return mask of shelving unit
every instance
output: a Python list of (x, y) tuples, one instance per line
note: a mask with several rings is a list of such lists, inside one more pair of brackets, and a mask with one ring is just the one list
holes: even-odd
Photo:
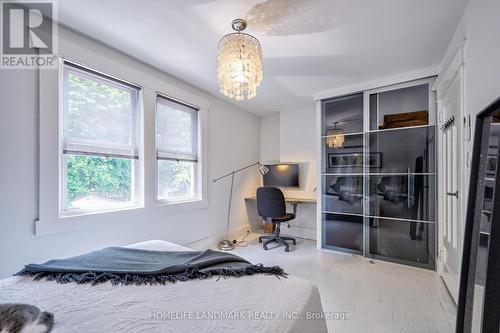
[[(373, 258), (433, 269), (435, 265), (436, 175), (435, 143), (436, 131), (436, 119), (435, 100), (430, 89), (433, 78), (429, 78), (321, 101), (320, 121), (321, 133), (321, 182), (320, 186), (321, 200), (319, 209), (321, 230), (321, 248), (358, 254)], [(340, 129), (343, 140), (327, 139), (339, 134)], [(399, 118), (404, 119), (400, 123), (391, 121)], [(342, 145), (334, 144), (341, 141)], [(419, 118), (413, 119), (416, 114)]]

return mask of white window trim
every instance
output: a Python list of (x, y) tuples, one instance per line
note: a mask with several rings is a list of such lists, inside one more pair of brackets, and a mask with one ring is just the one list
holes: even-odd
[[(59, 97), (59, 130), (60, 136), (59, 149), (59, 166), (60, 170), (59, 189), (59, 217), (61, 218), (91, 214), (96, 214), (115, 211), (144, 207), (143, 190), (143, 174), (142, 170), (144, 164), (140, 153), (141, 139), (140, 140), (141, 121), (143, 114), (142, 87), (137, 86), (138, 92), (136, 103), (137, 110), (136, 121), (134, 132), (137, 131), (137, 150), (126, 145), (122, 145), (127, 148), (117, 147), (107, 147), (84, 144), (76, 144), (69, 142), (65, 142), (62, 135), (64, 131), (64, 108), (65, 102), (62, 93)], [(128, 202), (111, 204), (103, 206), (84, 208), (64, 208), (67, 192), (66, 164), (64, 161), (69, 155), (63, 153), (65, 149), (102, 153), (102, 152), (138, 156), (138, 161), (132, 165), (132, 179), (131, 184), (132, 200)], [(109, 77), (109, 74), (97, 72), (90, 68), (86, 73), (83, 65), (77, 72), (83, 72), (86, 77), (105, 82), (102, 77)], [(65, 82), (64, 67), (69, 65), (65, 65), (63, 59), (60, 58), (58, 67), (59, 75), (59, 93), (63, 92)], [(120, 83), (120, 79), (116, 77), (116, 82)], [(93, 75), (103, 75), (97, 77), (93, 78)]]
[[(65, 53), (69, 61), (75, 62), (96, 71), (104, 73), (138, 85), (142, 87), (142, 107), (140, 107), (139, 128), (139, 163), (142, 163), (139, 174), (139, 183), (138, 195), (141, 199), (139, 204), (128, 204), (122, 207), (102, 208), (98, 210), (78, 211), (77, 216), (70, 213), (60, 216), (61, 203), (59, 183), (62, 170), (59, 154), (61, 149), (60, 130), (60, 101), (61, 67), (57, 70), (39, 70), (39, 132), (40, 138), (39, 161), (39, 216), (35, 223), (35, 236), (88, 228), (95, 228), (145, 222), (152, 219), (170, 222), (167, 216), (208, 207), (207, 138), (208, 111), (210, 104), (208, 100), (183, 89), (162, 79), (163, 73), (153, 76), (138, 70), (134, 70), (120, 62), (98, 56), (90, 50), (76, 45), (68, 45)], [(200, 108), (199, 109), (199, 171), (200, 181), (198, 182), (200, 198), (194, 201), (164, 202), (157, 201), (155, 123), (156, 91)], [(136, 66), (145, 66), (138, 62)]]
[[(156, 201), (158, 205), (173, 205), (199, 201), (203, 198), (202, 187), (203, 177), (202, 173), (203, 167), (203, 162), (201, 158), (202, 135), (201, 126), (202, 121), (200, 109), (193, 104), (193, 108), (197, 109), (197, 130), (198, 132), (196, 136), (197, 140), (196, 146), (197, 152), (195, 153), (197, 160), (195, 167), (194, 183), (195, 187), (194, 191), (195, 195), (194, 198), (176, 199), (177, 200), (160, 199), (159, 196), (158, 182), (159, 178), (158, 171), (158, 161), (160, 160), (158, 157), (159, 153), (156, 144), (156, 123), (158, 112), (158, 98), (167, 98), (172, 100), (172, 102), (176, 102), (175, 98), (160, 92), (156, 92), (155, 105), (155, 147), (156, 161), (155, 176), (156, 180), (155, 185), (155, 189)], [(178, 103), (183, 104), (190, 104), (186, 102), (178, 100)]]

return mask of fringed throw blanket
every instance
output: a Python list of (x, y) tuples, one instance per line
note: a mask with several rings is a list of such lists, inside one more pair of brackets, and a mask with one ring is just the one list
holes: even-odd
[(192, 279), (202, 279), (214, 276), (218, 277), (251, 275), (257, 273), (271, 274), (280, 277), (285, 277), (286, 273), (278, 266), (266, 267), (261, 264), (255, 265), (238, 256), (228, 253), (210, 250), (202, 251), (156, 251), (122, 247), (110, 247), (101, 250), (78, 256), (65, 259), (51, 260), (43, 264), (30, 264), (15, 275), (31, 275), (36, 280), (44, 278), (62, 283), (89, 283), (93, 285), (109, 281), (114, 285), (122, 284), (127, 285), (134, 284), (138, 285), (147, 284), (163, 284), (167, 282), (186, 281)]

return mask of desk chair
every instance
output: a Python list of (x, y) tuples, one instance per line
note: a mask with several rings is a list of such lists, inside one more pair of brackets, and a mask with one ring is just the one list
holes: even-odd
[(275, 187), (261, 187), (257, 189), (257, 207), (258, 213), (267, 224), (271, 223), (275, 224), (275, 234), (272, 236), (259, 236), (259, 243), (261, 243), (264, 239), (263, 248), (268, 251), (267, 245), (272, 242), (276, 242), (277, 244), (285, 246), (285, 251), (289, 253), (289, 244), (285, 241), (290, 241), (296, 246), (296, 239), (289, 237), (280, 237), (280, 224), (295, 219), (295, 214), (286, 212), (285, 198), (281, 190)]

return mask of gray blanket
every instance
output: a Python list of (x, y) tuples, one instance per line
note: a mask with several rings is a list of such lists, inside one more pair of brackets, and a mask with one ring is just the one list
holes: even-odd
[(30, 264), (15, 275), (32, 275), (36, 281), (43, 278), (55, 280), (59, 283), (67, 283), (71, 282), (96, 284), (109, 281), (114, 285), (121, 284), (127, 285), (132, 284), (153, 284), (207, 278), (214, 276), (218, 277), (251, 275), (257, 273), (265, 273), (285, 277), (286, 273), (278, 266), (266, 267), (261, 264), (254, 265), (242, 258), (233, 254), (211, 250), (201, 251), (156, 251), (122, 247), (111, 247), (71, 258), (51, 260), (43, 264)]

